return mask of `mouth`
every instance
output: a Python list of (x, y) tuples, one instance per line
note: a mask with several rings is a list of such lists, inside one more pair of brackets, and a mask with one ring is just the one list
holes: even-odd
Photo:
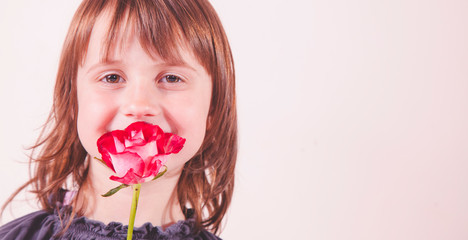
[(173, 131), (173, 129), (169, 126), (167, 124), (161, 125), (156, 123), (145, 121), (135, 121), (129, 124), (130, 125), (134, 123), (139, 122), (140, 122), (152, 125), (157, 126), (165, 133), (169, 133), (178, 135), (177, 132), (178, 131)]

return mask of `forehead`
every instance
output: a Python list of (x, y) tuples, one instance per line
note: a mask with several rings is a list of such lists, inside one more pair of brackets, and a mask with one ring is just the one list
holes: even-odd
[(127, 11), (119, 16), (117, 12), (111, 10), (111, 8), (107, 8), (98, 16), (93, 26), (89, 40), (82, 63), (82, 66), (90, 57), (99, 58), (99, 62), (108, 62), (120, 57), (123, 53), (136, 44), (142, 48), (146, 54), (154, 59), (162, 59), (167, 63), (175, 65), (184, 64), (188, 58), (195, 58), (193, 50), (189, 46), (186, 40), (178, 29), (172, 29), (170, 32), (163, 29), (158, 30), (154, 28), (146, 29), (142, 27), (141, 18), (139, 22), (137, 16), (131, 14)]

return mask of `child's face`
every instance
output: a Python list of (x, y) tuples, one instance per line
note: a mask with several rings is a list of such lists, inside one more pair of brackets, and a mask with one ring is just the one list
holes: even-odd
[(101, 17), (96, 23), (91, 36), (86, 57), (83, 65), (79, 66), (77, 82), (78, 110), (78, 116), (77, 120), (79, 137), (81, 142), (88, 153), (93, 157), (100, 157), (96, 144), (97, 139), (106, 132), (118, 129), (123, 129), (131, 123), (137, 121), (144, 121), (158, 125), (166, 132), (174, 133), (187, 139), (183, 150), (179, 153), (170, 157), (167, 163), (168, 169), (174, 173), (180, 171), (183, 165), (187, 161), (197, 152), (203, 141), (205, 135), (207, 118), (210, 106), (212, 86), (211, 78), (206, 71), (189, 51), (181, 50), (185, 64), (171, 65), (158, 57), (152, 58), (144, 51), (136, 37), (125, 39), (123, 47), (118, 43), (115, 51), (110, 53), (110, 62), (101, 62), (103, 42), (107, 37), (107, 21)]

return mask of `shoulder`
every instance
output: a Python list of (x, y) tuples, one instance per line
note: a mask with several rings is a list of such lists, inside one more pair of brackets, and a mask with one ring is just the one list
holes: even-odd
[(56, 228), (54, 221), (50, 221), (50, 217), (52, 214), (45, 211), (37, 211), (24, 216), (10, 222), (0, 227), (0, 240), (27, 239), (50, 239), (53, 235)]

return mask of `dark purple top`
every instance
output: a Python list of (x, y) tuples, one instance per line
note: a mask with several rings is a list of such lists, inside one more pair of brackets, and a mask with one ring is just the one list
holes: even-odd
[[(66, 233), (59, 238), (54, 236), (61, 231), (61, 222), (58, 212), (63, 213), (72, 209), (69, 207), (65, 206), (53, 213), (49, 213), (45, 211), (37, 211), (17, 219), (0, 227), (0, 240), (25, 239), (38, 240), (47, 239), (60, 239), (107, 240), (126, 239), (127, 231), (127, 226), (116, 222), (112, 222), (107, 225), (101, 222), (81, 217), (75, 218)], [(195, 231), (193, 218), (175, 223), (164, 230), (160, 227), (147, 223), (140, 227), (134, 228), (133, 239), (170, 239), (217, 240), (221, 240), (211, 233), (204, 230), (198, 233)]]

